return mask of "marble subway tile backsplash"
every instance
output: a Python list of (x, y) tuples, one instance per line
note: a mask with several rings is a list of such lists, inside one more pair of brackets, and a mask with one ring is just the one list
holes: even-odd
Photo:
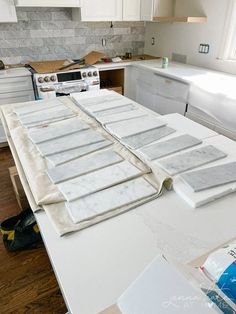
[[(103, 51), (109, 56), (122, 55), (126, 52), (130, 52), (134, 54), (142, 54), (144, 49), (144, 45), (145, 27), (143, 22), (114, 22), (112, 29), (109, 22), (82, 22), (72, 21), (72, 9), (56, 8), (17, 8), (18, 23), (12, 23), (0, 24), (0, 58), (6, 63), (14, 63), (25, 62), (35, 60), (47, 60), (69, 58), (74, 59), (78, 59), (92, 50)], [(106, 46), (102, 47), (102, 38), (106, 39)]]

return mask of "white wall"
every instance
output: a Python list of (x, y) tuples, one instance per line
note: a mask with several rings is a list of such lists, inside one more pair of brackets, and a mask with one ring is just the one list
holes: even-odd
[[(187, 55), (187, 63), (194, 65), (200, 66), (236, 74), (236, 62), (224, 61), (217, 59), (219, 53), (226, 16), (227, 8), (229, 0), (176, 0), (176, 16), (188, 14), (194, 16), (200, 14), (208, 17), (208, 22), (203, 24), (179, 23), (162, 23), (148, 22), (146, 28), (145, 49), (145, 53), (157, 56), (166, 56), (171, 58), (172, 52)], [(199, 43), (205, 43), (210, 45), (210, 54), (198, 54)], [(152, 47), (151, 42), (152, 37), (156, 37), (156, 44)]]

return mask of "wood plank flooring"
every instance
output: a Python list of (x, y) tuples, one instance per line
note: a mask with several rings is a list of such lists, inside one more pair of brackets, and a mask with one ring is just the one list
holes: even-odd
[[(29, 313), (58, 314), (67, 312), (67, 310), (50, 263), (44, 245), (36, 249), (27, 251), (10, 253), (6, 251), (0, 235), (0, 314), (15, 313), (13, 314)], [(9, 148), (0, 148), (0, 221), (12, 215), (17, 214), (20, 210), (17, 203), (10, 179), (8, 168), (14, 165), (14, 163)]]

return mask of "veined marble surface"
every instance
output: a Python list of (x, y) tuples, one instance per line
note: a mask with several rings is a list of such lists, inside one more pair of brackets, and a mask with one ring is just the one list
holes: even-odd
[(88, 106), (84, 109), (87, 111), (94, 114), (97, 112), (105, 111), (106, 110), (115, 108), (120, 107), (131, 105), (132, 105), (132, 100), (126, 99), (119, 99), (117, 100), (111, 101)]
[(139, 134), (149, 130), (155, 129), (166, 125), (166, 122), (165, 122), (158, 118), (149, 116), (147, 117), (136, 118), (134, 119), (125, 121), (117, 122), (107, 125), (106, 127), (110, 132), (116, 136), (116, 137), (121, 138), (127, 137), (135, 134)]
[(96, 118), (105, 117), (105, 116), (117, 114), (131, 111), (132, 110), (136, 110), (137, 108), (138, 107), (133, 104), (129, 104), (131, 105), (126, 105), (114, 108), (109, 109), (102, 111), (94, 113), (94, 115)]
[(35, 113), (37, 112), (44, 111), (51, 108), (58, 107), (62, 106), (62, 103), (57, 98), (55, 99), (51, 99), (42, 101), (38, 101), (37, 103), (34, 102), (33, 104), (29, 105), (29, 104), (22, 106), (19, 108), (15, 108), (14, 111), (18, 116), (23, 116), (29, 114)]
[(108, 102), (116, 101), (117, 100), (121, 100), (122, 98), (122, 96), (118, 94), (115, 94), (111, 92), (107, 95), (105, 95), (93, 97), (83, 99), (75, 100), (79, 103), (77, 104), (84, 106), (82, 107), (87, 107), (92, 105), (101, 104)]
[(103, 117), (98, 117), (97, 120), (101, 123), (105, 125), (106, 124), (127, 120), (130, 120), (139, 117), (143, 117), (148, 115), (146, 111), (139, 109), (135, 109), (137, 110), (133, 110), (120, 113), (109, 115), (107, 115)]
[(138, 178), (101, 191), (93, 194), (72, 202), (67, 202), (66, 206), (71, 217), (74, 223), (77, 223), (96, 216), (123, 206), (131, 204), (137, 201), (153, 195), (157, 192), (155, 188), (151, 185), (143, 178)]
[(38, 149), (42, 156), (47, 156), (51, 155), (76, 148), (81, 147), (95, 143), (101, 142), (105, 140), (105, 138), (99, 133), (91, 129), (87, 130), (85, 130), (58, 138), (58, 139), (51, 140), (37, 145), (37, 149)]
[(199, 148), (200, 149), (195, 149), (185, 153), (181, 153), (155, 162), (162, 167), (168, 174), (173, 175), (186, 171), (217, 160), (221, 159), (227, 156), (228, 155), (211, 145), (210, 145)]
[(160, 139), (164, 137), (174, 133), (176, 131), (175, 130), (167, 126), (163, 126), (163, 127), (158, 128), (138, 134), (133, 135), (125, 138), (123, 138), (121, 142), (125, 145), (133, 149), (137, 149), (159, 140)]
[(187, 134), (179, 136), (178, 136), (166, 141), (164, 141), (147, 146), (140, 149), (140, 152), (144, 155), (150, 160), (158, 159), (185, 149), (190, 148), (197, 145), (202, 143), (202, 141), (194, 137)]
[(57, 166), (70, 161), (89, 154), (96, 151), (107, 147), (113, 144), (112, 142), (108, 140), (104, 140), (104, 141), (77, 148), (51, 155), (50, 155), (46, 157), (49, 162), (54, 166)]
[(66, 119), (75, 116), (75, 114), (69, 109), (66, 106), (63, 105), (55, 107), (42, 111), (40, 111), (36, 113), (28, 114), (21, 117), (19, 117), (20, 122), (26, 127), (28, 128), (33, 127), (51, 122)]
[(139, 169), (127, 161), (125, 161), (100, 169), (90, 173), (68, 181), (58, 184), (58, 187), (68, 202), (73, 201), (79, 198), (83, 197), (112, 186), (123, 182), (133, 178), (141, 175), (143, 173)]
[(191, 187), (194, 192), (197, 192), (234, 182), (236, 183), (236, 162), (232, 162), (230, 163), (224, 164), (217, 166), (207, 168), (200, 170), (195, 171), (182, 174), (180, 177), (183, 180)]
[(52, 182), (56, 184), (60, 183), (64, 181), (69, 180), (88, 173), (107, 166), (121, 162), (123, 158), (112, 150), (106, 150), (108, 151), (99, 152), (82, 157), (67, 163), (59, 166), (55, 168), (49, 169), (48, 168), (47, 173)]
[(82, 130), (90, 129), (89, 125), (84, 122), (78, 118), (71, 118), (73, 119), (69, 119), (57, 122), (47, 125), (32, 129), (30, 129), (28, 133), (29, 137), (33, 143), (37, 144), (45, 142), (49, 140), (56, 139), (57, 139), (63, 136), (72, 134)]

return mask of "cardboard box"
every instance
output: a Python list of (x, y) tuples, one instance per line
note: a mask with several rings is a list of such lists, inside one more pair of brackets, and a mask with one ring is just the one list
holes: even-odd
[(21, 183), (20, 178), (17, 171), (16, 167), (13, 167), (9, 168), (10, 177), (13, 185), (13, 187), (17, 201), (21, 210), (23, 210), (29, 208), (30, 206), (26, 196), (25, 192)]

